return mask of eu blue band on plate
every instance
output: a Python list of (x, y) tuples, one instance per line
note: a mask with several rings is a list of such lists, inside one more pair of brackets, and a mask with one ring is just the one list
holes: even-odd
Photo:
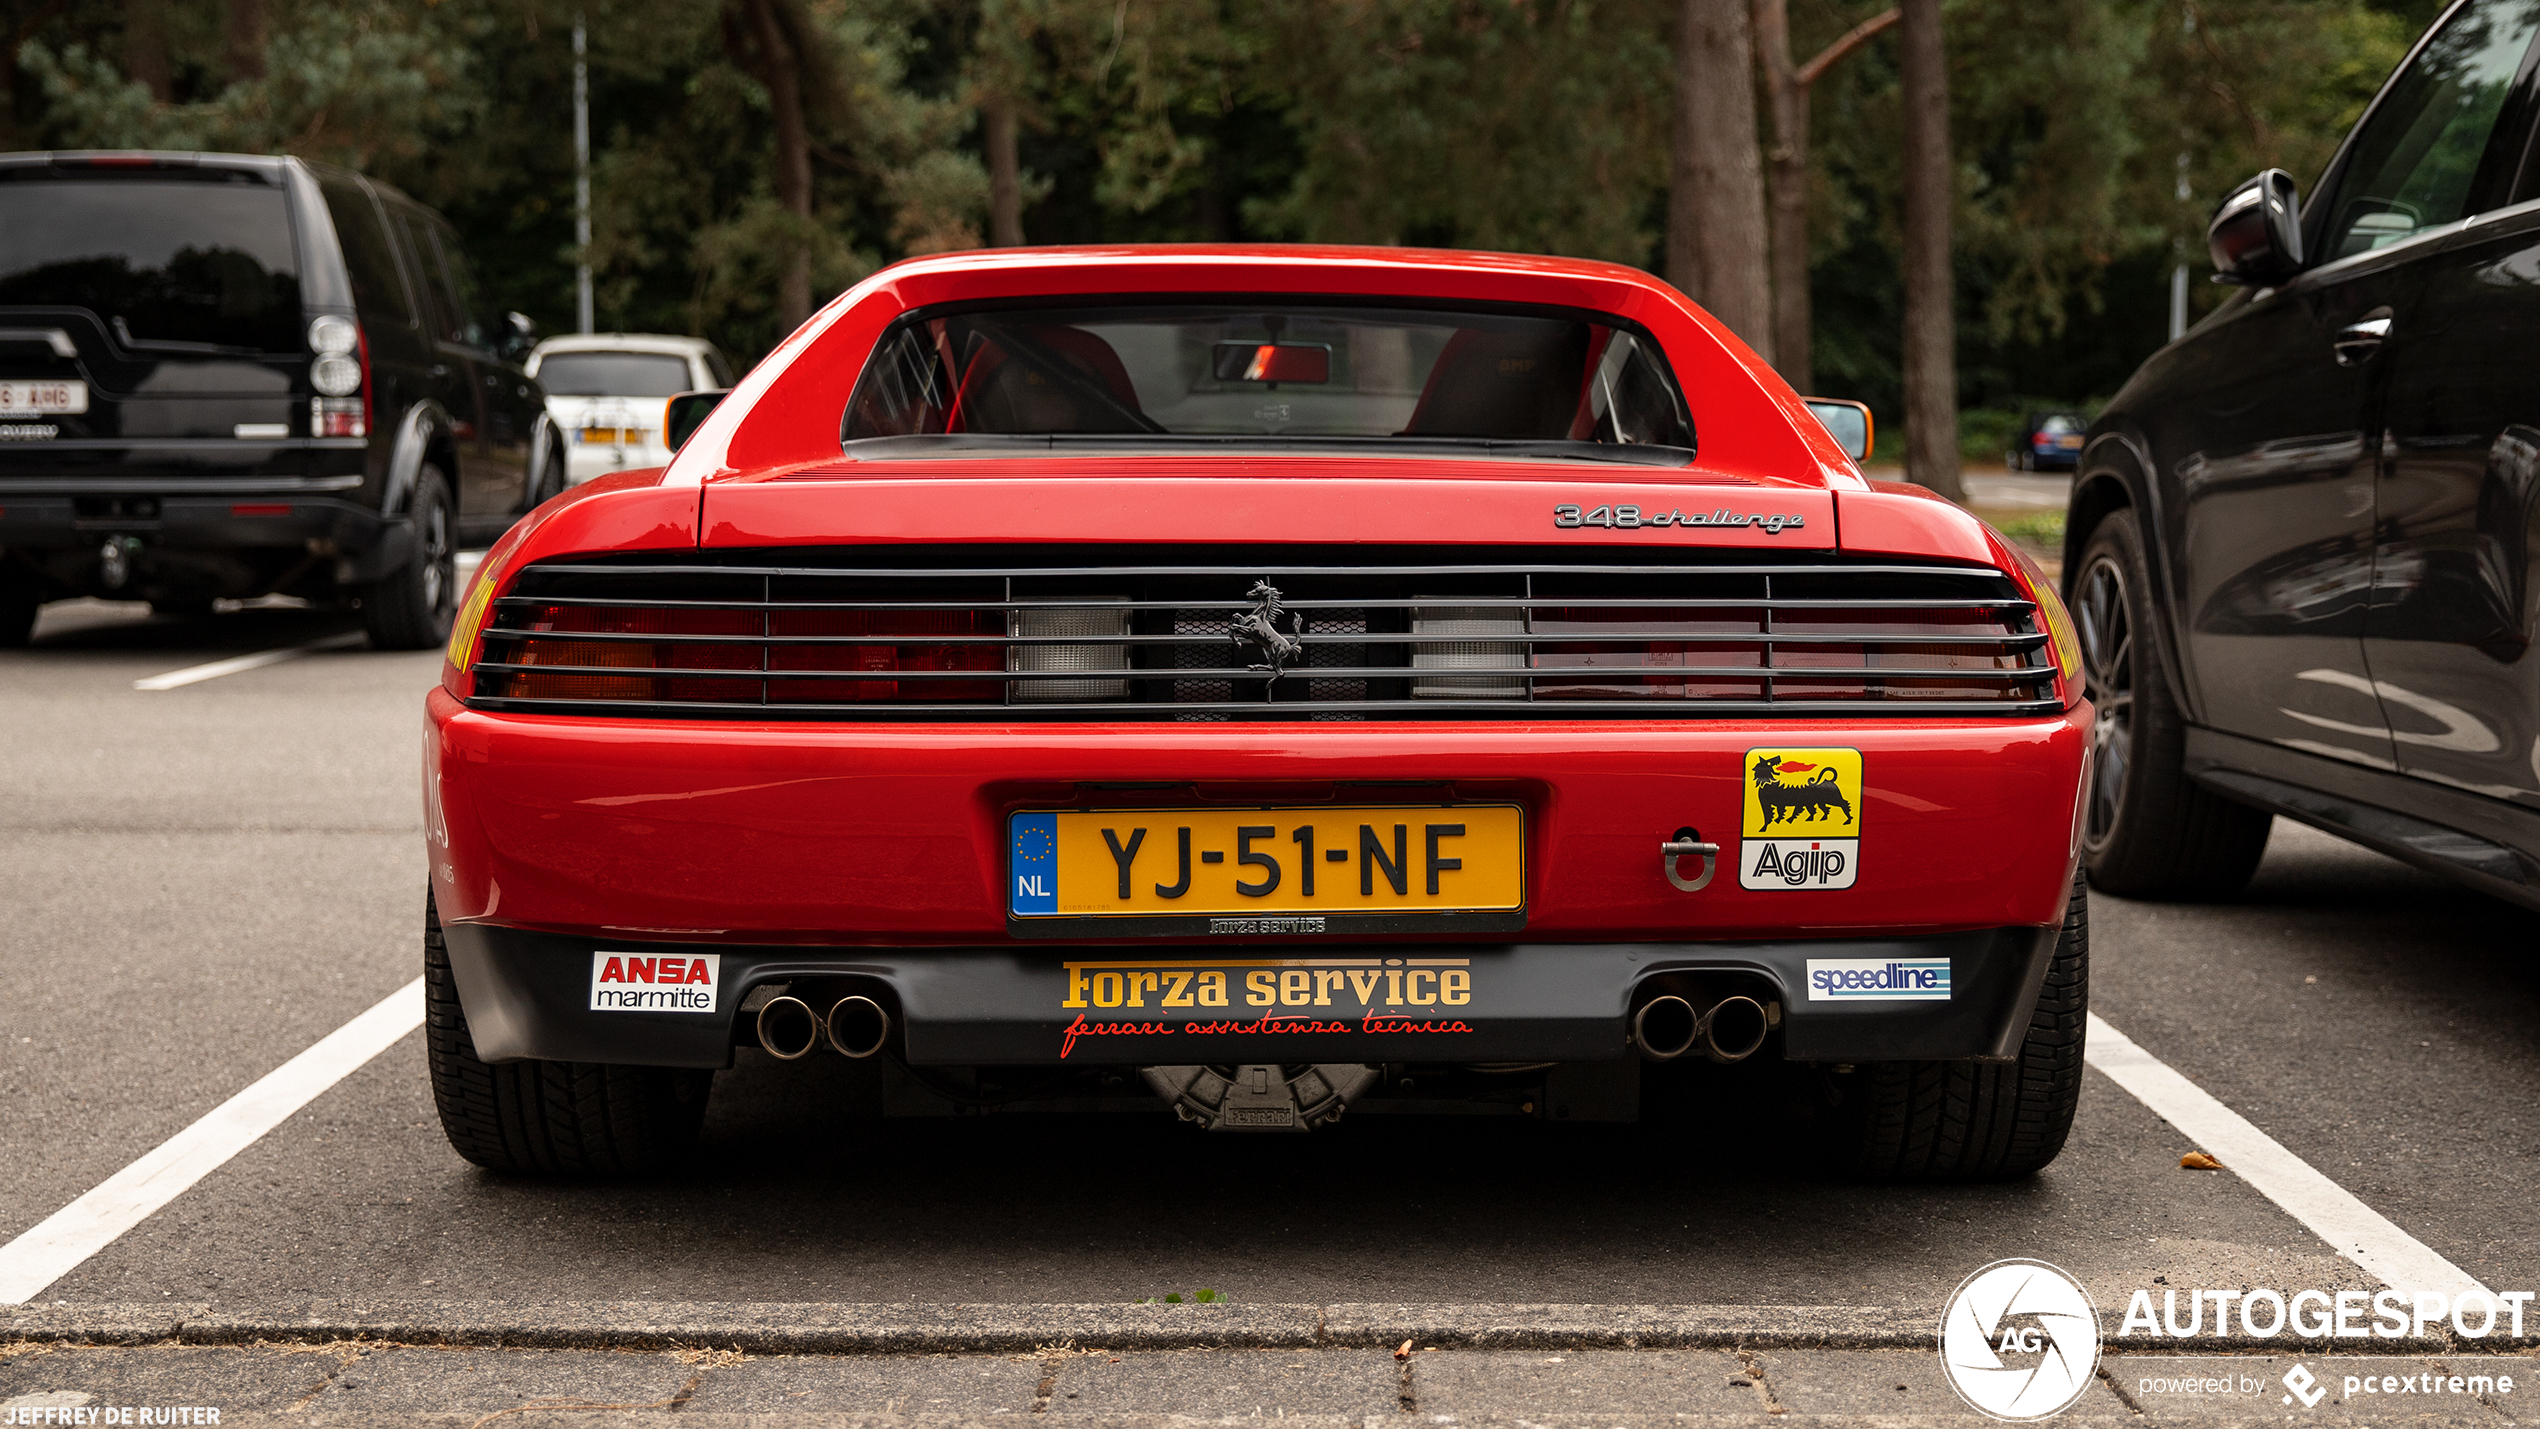
[(1047, 813), (1014, 815), (1011, 822), (1010, 909), (1015, 915), (1046, 914), (1057, 911), (1056, 815)]

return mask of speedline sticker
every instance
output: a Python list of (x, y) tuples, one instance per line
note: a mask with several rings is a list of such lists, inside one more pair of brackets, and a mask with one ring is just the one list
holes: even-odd
[(1738, 864), (1741, 887), (1754, 890), (1845, 889), (1853, 886), (1858, 871), (1860, 826), (1864, 787), (1862, 754), (1856, 749), (1775, 747), (1748, 750)]

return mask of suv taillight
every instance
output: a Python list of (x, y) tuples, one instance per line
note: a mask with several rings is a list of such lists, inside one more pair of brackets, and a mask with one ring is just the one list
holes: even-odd
[(317, 355), (311, 369), (311, 383), (317, 394), (311, 399), (311, 437), (367, 437), (371, 423), (371, 401), (366, 336), (357, 323), (346, 317), (329, 314), (312, 320), (307, 339)]

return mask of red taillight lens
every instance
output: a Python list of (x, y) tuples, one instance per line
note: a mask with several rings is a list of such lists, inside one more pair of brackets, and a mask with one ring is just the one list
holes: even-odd
[[(811, 637), (820, 643), (779, 644), (771, 651), (771, 669), (801, 672), (891, 672), (892, 679), (791, 678), (770, 680), (768, 698), (775, 703), (839, 703), (869, 701), (924, 703), (1002, 699), (1002, 681), (934, 678), (940, 672), (1002, 671), (1002, 649), (992, 644), (935, 643), (946, 637), (1002, 635), (1002, 628), (994, 613), (969, 610), (799, 610), (773, 612), (771, 634), (781, 639)], [(895, 678), (904, 671), (919, 678)], [(936, 637), (932, 642), (909, 637)]]
[(2019, 617), (2005, 610), (1935, 605), (1927, 608), (1787, 606), (1772, 611), (1719, 608), (1697, 610), (1538, 607), (1530, 629), (1535, 699), (1720, 699), (1792, 701), (1861, 700), (2042, 700), (2046, 678), (2033, 684), (2001, 675), (2035, 666)]
[[(962, 643), (961, 637), (1002, 635), (1000, 613), (974, 610), (775, 610), (699, 607), (599, 607), (557, 604), (527, 608), (484, 630), (484, 651), (477, 661), (478, 693), (494, 698), (747, 704), (1002, 701), (1003, 648), (993, 643)], [(986, 679), (944, 678), (975, 671), (1000, 676)], [(487, 666), (538, 667), (491, 670)]]

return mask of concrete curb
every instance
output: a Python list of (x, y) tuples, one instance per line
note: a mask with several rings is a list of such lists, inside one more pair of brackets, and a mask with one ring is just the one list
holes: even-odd
[[(673, 1347), (737, 1348), (755, 1354), (1015, 1353), (1062, 1344), (1118, 1350), (1393, 1348), (1407, 1340), (1422, 1348), (1485, 1350), (1720, 1348), (1779, 1349), (1933, 1349), (1937, 1309), (1842, 1306), (1635, 1306), (1400, 1303), (1312, 1305), (917, 1304), (632, 1302), (353, 1301), (229, 1308), (202, 1303), (0, 1305), (0, 1339), (99, 1344), (375, 1341), (493, 1347), (649, 1350)], [(2118, 1339), (2114, 1317), (2103, 1317), (2103, 1349), (2110, 1354), (2269, 1352), (2393, 1354), (2501, 1351), (2529, 1347), (2539, 1336), (2458, 1342), (2433, 1337), (2337, 1341), (2204, 1335), (2180, 1339)]]

